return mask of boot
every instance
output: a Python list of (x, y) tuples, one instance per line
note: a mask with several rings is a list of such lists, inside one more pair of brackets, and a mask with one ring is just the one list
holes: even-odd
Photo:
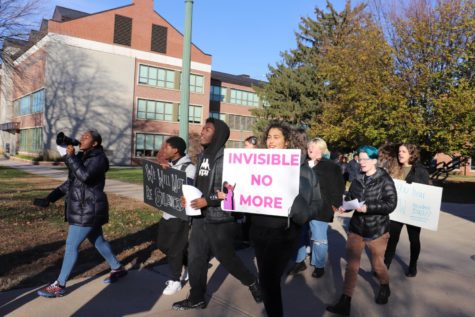
[(417, 274), (417, 266), (409, 266), (406, 272), (406, 276), (409, 277), (415, 277)]
[(376, 303), (382, 305), (387, 304), (389, 296), (390, 296), (390, 291), (389, 284), (381, 284), (380, 287), (378, 294), (375, 300)]
[(348, 316), (350, 315), (351, 301), (351, 297), (344, 294), (343, 293), (340, 298), (338, 303), (332, 306), (328, 306), (326, 309), (327, 311), (344, 316)]

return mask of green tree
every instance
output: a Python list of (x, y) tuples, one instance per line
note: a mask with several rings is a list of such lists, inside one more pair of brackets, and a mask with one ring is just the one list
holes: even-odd
[(475, 122), (474, 100), (475, 96), (475, 51), (474, 47), (475, 31), (475, 0), (441, 0), (434, 3), (427, 0), (410, 1), (406, 7), (395, 10), (388, 15), (392, 27), (390, 39), (396, 62), (396, 72), (400, 80), (400, 91), (404, 92), (407, 110), (422, 119), (420, 133), (408, 137), (408, 141), (414, 142), (429, 152), (442, 151), (449, 153), (457, 152), (468, 155), (475, 135), (473, 129)]
[(406, 114), (398, 112), (404, 104), (400, 94), (395, 85), (397, 79), (394, 73), (394, 65), (391, 53), (391, 49), (384, 37), (382, 30), (375, 24), (370, 13), (366, 11), (364, 5), (360, 5), (351, 10), (349, 1), (346, 10), (345, 19), (338, 26), (330, 37), (323, 41), (321, 53), (316, 56), (320, 74), (325, 79), (325, 90), (322, 102), (322, 113), (317, 119), (317, 124), (312, 126), (313, 134), (318, 134), (334, 145), (342, 149), (353, 149), (360, 144), (370, 144), (378, 146), (389, 140), (393, 141), (400, 136), (417, 131), (417, 124), (409, 125), (405, 124)]

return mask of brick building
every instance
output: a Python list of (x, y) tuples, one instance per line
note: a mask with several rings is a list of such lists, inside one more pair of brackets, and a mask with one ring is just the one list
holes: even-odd
[[(96, 129), (103, 135), (104, 145), (112, 164), (129, 165), (135, 158), (155, 156), (164, 138), (178, 134), (179, 126), (178, 122), (183, 35), (153, 9), (153, 0), (133, 0), (132, 4), (92, 14), (57, 6), (51, 19), (43, 21), (38, 31), (32, 31), (28, 41), (8, 40), (4, 43), (4, 62), (0, 71), (0, 148), (5, 152), (32, 155), (56, 156), (55, 136), (60, 131), (75, 137), (87, 129)], [(240, 146), (241, 141), (252, 134), (253, 119), (250, 110), (259, 105), (259, 100), (252, 87), (261, 83), (244, 75), (233, 75), (212, 71), (212, 56), (199, 49), (196, 45), (192, 45), (191, 56), (189, 123), (190, 133), (199, 133), (204, 120), (210, 116), (223, 118), (231, 127), (230, 146)]]

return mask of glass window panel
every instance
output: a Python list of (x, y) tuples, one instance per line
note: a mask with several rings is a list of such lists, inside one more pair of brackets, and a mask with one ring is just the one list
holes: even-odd
[(144, 65), (140, 65), (140, 71), (139, 69), (140, 77), (148, 77), (148, 67)]
[(165, 70), (163, 69), (159, 69), (158, 72), (158, 80), (160, 81), (164, 81), (165, 79)]
[(159, 135), (155, 135), (155, 141), (154, 150), (156, 150), (160, 149), (163, 139), (163, 136)]
[(159, 113), (164, 113), (164, 103), (162, 102), (157, 102), (156, 107), (156, 112)]
[(149, 80), (156, 80), (158, 76), (158, 69), (153, 67), (149, 67), (149, 72), (148, 76)]
[(145, 136), (144, 134), (137, 134), (136, 137), (136, 149), (141, 150), (145, 149), (144, 148)]
[(155, 111), (155, 102), (153, 101), (147, 100), (147, 110), (146, 110), (149, 114), (149, 112), (154, 113)]
[(154, 135), (147, 135), (149, 134), (145, 135), (145, 149), (148, 150), (153, 150), (154, 144)]
[(146, 112), (146, 101), (141, 99), (139, 99), (138, 102), (138, 111), (144, 112), (145, 110)]
[(172, 115), (173, 113), (173, 104), (171, 103), (165, 103), (165, 114), (167, 114)]
[(144, 112), (138, 112), (137, 114), (137, 118), (141, 119), (145, 119), (146, 117), (146, 113)]

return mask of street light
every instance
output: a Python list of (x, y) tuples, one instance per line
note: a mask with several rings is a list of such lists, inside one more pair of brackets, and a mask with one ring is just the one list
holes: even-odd
[(193, 0), (185, 0), (185, 24), (183, 44), (182, 72), (181, 81), (181, 96), (179, 114), (180, 119), (179, 134), (188, 144), (188, 124), (189, 110), (190, 88), (190, 77), (191, 55), (191, 43), (192, 21), (192, 16)]

